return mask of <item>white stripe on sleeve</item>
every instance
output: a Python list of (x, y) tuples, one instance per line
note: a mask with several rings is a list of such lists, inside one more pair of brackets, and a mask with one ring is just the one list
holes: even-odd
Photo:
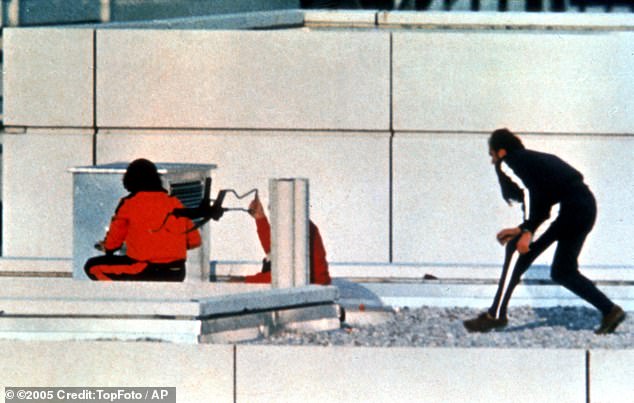
[(529, 218), (530, 210), (530, 191), (520, 177), (516, 175), (512, 168), (503, 160), (500, 165), (500, 168), (503, 173), (522, 190), (524, 195), (523, 208), (524, 206), (524, 219), (526, 222)]

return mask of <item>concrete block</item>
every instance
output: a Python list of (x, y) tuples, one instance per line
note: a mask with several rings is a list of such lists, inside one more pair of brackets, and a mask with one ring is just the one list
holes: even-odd
[[(634, 20), (631, 15), (614, 13), (595, 13), (555, 12), (551, 13), (541, 12), (506, 11), (496, 12), (498, 5), (498, 0), (482, 3), (480, 12), (455, 12), (431, 11), (422, 13), (418, 12), (382, 12), (377, 15), (377, 21), (378, 25), (397, 26), (412, 28), (425, 28), (484, 29), (488, 30), (494, 28), (504, 30), (509, 28), (518, 29), (545, 30), (569, 30), (626, 31), (631, 30)], [(523, 9), (525, 6), (518, 2), (512, 2), (514, 6)]]
[[(329, 261), (347, 261), (384, 262), (388, 260), (389, 224), (389, 133), (336, 133), (308, 132), (296, 133), (227, 131), (219, 132), (165, 131), (112, 131), (98, 133), (97, 148), (98, 163), (102, 163), (143, 157), (168, 162), (212, 163), (218, 165), (211, 195), (222, 189), (235, 189), (240, 195), (254, 188), (259, 189), (259, 196), (266, 209), (269, 205), (268, 179), (278, 177), (302, 177), (310, 179), (311, 195), (310, 217), (320, 229)], [(249, 215), (239, 212), (227, 212), (220, 221), (211, 223), (211, 260), (244, 261), (261, 261), (264, 254), (257, 238), (255, 224)], [(224, 206), (246, 208), (251, 199), (240, 200), (228, 195)], [(371, 203), (363, 202), (365, 195), (373, 194)]]
[(631, 381), (634, 376), (634, 367), (632, 363), (634, 359), (634, 351), (630, 350), (604, 350), (594, 349), (590, 351), (590, 395), (587, 400), (599, 403), (624, 403), (629, 402), (634, 394), (634, 386)]
[(313, 9), (304, 11), (304, 19), (305, 25), (309, 27), (318, 26), (334, 26), (357, 27), (370, 27), (376, 25), (377, 14), (376, 10), (324, 10)]
[(18, 318), (9, 317), (0, 319), (0, 339), (11, 340), (51, 341), (74, 340), (106, 340), (137, 341), (148, 340), (178, 343), (197, 344), (200, 333), (200, 322), (191, 320), (133, 319), (135, 318), (115, 319), (106, 318), (56, 317)]
[(70, 257), (72, 253), (72, 206), (73, 202), (72, 175), (68, 172), (68, 168), (78, 165), (92, 164), (92, 136), (87, 134), (70, 134), (64, 129), (50, 131), (46, 134), (7, 135), (3, 136), (3, 238), (3, 255), (15, 257)]
[[(394, 174), (394, 262), (422, 262), (430, 264), (499, 264), (503, 258), (503, 251), (496, 242), (495, 235), (500, 228), (520, 224), (522, 220), (521, 207), (508, 207), (501, 197), (495, 173), (488, 156), (487, 134), (399, 134), (395, 135), (393, 164)], [(634, 149), (634, 138), (618, 136), (583, 136), (527, 135), (522, 137), (526, 147), (546, 152), (555, 153), (581, 171), (598, 201), (599, 211), (597, 222), (584, 247), (580, 264), (606, 268), (630, 265), (634, 258), (627, 245), (628, 231), (627, 223), (634, 219), (628, 206), (633, 195), (634, 183), (625, 164)], [(548, 250), (536, 263), (547, 265), (551, 262), (552, 250)], [(414, 221), (411, 215), (412, 210), (420, 212)], [(551, 213), (552, 219), (557, 215), (556, 206)], [(545, 231), (549, 222), (539, 228)]]
[[(404, 263), (369, 264), (357, 263), (335, 263), (329, 266), (330, 276), (352, 279), (356, 281), (376, 281), (382, 279), (386, 281), (395, 280), (401, 280), (405, 281), (420, 280), (428, 274), (442, 280), (457, 280), (466, 279), (489, 280), (498, 281), (501, 269), (501, 263), (487, 265), (431, 264), (417, 263)], [(619, 281), (634, 282), (634, 273), (631, 266), (591, 266), (583, 265), (579, 268), (587, 277), (599, 282), (615, 282)], [(526, 280), (550, 280), (550, 269), (548, 265), (535, 264), (522, 278)], [(239, 269), (231, 264), (218, 264), (218, 274), (230, 276)]]
[(293, 330), (299, 332), (313, 332), (330, 331), (339, 329), (341, 325), (340, 320), (340, 309), (337, 305), (331, 304), (324, 304), (324, 305), (294, 309), (279, 310), (275, 314), (275, 322), (277, 329), (286, 330)]
[(196, 403), (217, 402), (233, 402), (233, 345), (190, 345), (142, 342), (132, 343), (110, 342), (44, 342), (0, 341), (0, 345), (4, 356), (0, 363), (0, 377), (5, 385), (18, 386), (33, 386), (48, 387), (52, 386), (77, 387), (123, 387), (152, 386), (176, 387), (177, 401)]
[(69, 127), (93, 127), (94, 78), (93, 29), (30, 28), (28, 29), (3, 29), (4, 79), (4, 124), (8, 126), (46, 126)]
[(72, 261), (67, 258), (28, 258), (2, 257), (0, 260), (0, 271), (8, 275), (12, 274), (17, 276), (22, 275), (42, 276), (61, 277), (68, 277), (72, 276)]
[[(178, 303), (183, 302), (199, 304), (212, 296), (218, 298), (229, 295), (268, 290), (270, 285), (234, 283), (171, 283), (149, 282), (91, 282), (77, 281), (71, 278), (2, 277), (0, 283), (2, 287), (0, 291), (0, 297), (4, 299), (26, 299), (39, 300), (44, 298), (63, 300), (64, 298), (101, 301), (109, 300), (118, 302), (132, 300), (156, 303), (152, 306), (157, 309), (163, 302), (167, 306), (172, 302)], [(243, 304), (221, 306), (216, 300), (215, 314), (239, 311), (245, 307)], [(140, 309), (133, 314), (144, 315), (166, 315), (169, 311), (153, 311)], [(178, 311), (179, 315), (198, 316), (202, 314), (200, 309), (185, 311)], [(28, 308), (25, 307), (15, 313), (29, 313)], [(324, 294), (317, 294), (316, 298), (321, 298)], [(299, 289), (294, 292), (304, 295)], [(50, 313), (64, 313), (59, 311)]]
[[(365, 288), (367, 293), (380, 301), (384, 306), (405, 307), (412, 308), (426, 306), (451, 307), (456, 306), (479, 308), (489, 308), (497, 289), (497, 283), (465, 282), (456, 283), (430, 280), (415, 284), (403, 282), (381, 283), (359, 283), (358, 286)], [(532, 307), (577, 306), (584, 306), (592, 309), (591, 305), (561, 286), (552, 284), (545, 285), (527, 284), (522, 284), (514, 291), (510, 307), (528, 305)], [(628, 285), (615, 286), (599, 285), (600, 289), (613, 300), (626, 310), (632, 310), (634, 306), (634, 301), (628, 293)], [(341, 303), (345, 305), (354, 302), (342, 298)]]
[[(286, 328), (315, 331), (337, 329), (339, 325), (339, 312), (334, 302), (338, 297), (337, 287), (312, 286), (270, 291), (270, 286), (199, 283), (171, 283), (139, 282), (135, 283), (85, 282), (68, 279), (52, 279), (4, 278), (1, 283), (2, 315), (0, 315), (0, 339), (45, 340), (155, 340), (183, 343), (216, 342), (220, 340), (233, 342), (256, 337)], [(250, 292), (243, 292), (248, 287)]]
[(293, 330), (301, 332), (313, 332), (334, 330), (340, 328), (339, 311), (336, 305), (321, 305), (312, 307), (288, 308), (281, 310), (267, 311), (215, 318), (202, 321), (202, 333), (199, 340), (204, 343), (224, 343), (246, 341), (266, 337), (275, 332), (286, 330)]
[(389, 33), (378, 32), (237, 31), (98, 30), (97, 35), (98, 62), (97, 71), (97, 120), (100, 127), (306, 129), (387, 130), (389, 126)]
[(338, 296), (338, 291), (336, 287), (328, 286), (323, 286), (312, 285), (304, 287), (299, 287), (288, 289), (272, 289), (265, 292), (259, 292), (243, 293), (229, 296), (200, 298), (201, 307), (200, 316), (207, 317), (229, 313), (246, 313), (254, 311), (269, 310), (273, 310), (280, 307), (290, 307), (305, 306), (319, 304), (330, 303), (336, 300)]
[(441, 32), (398, 32), (393, 35), (393, 52), (394, 126), (396, 130), (489, 131), (493, 128), (507, 126), (519, 131), (551, 133), (631, 133), (634, 126), (634, 115), (630, 101), (634, 98), (634, 83), (626, 78), (633, 67), (634, 32), (617, 32), (592, 35), (581, 32)]
[[(585, 400), (585, 352), (580, 350), (452, 349), (366, 348), (245, 346), (239, 345), (236, 354), (236, 383), (237, 402), (317, 401), (340, 402), (393, 402), (396, 397), (399, 402), (482, 402), (486, 401), (543, 402), (577, 402)], [(558, 388), (544, 388), (544, 384), (557, 384)]]
[[(10, 315), (43, 315), (47, 316), (84, 315), (92, 314), (104, 317), (127, 315), (142, 317), (170, 316), (187, 317), (208, 317), (262, 310), (273, 310), (280, 307), (293, 307), (331, 303), (339, 297), (337, 287), (314, 285), (289, 289), (271, 290), (269, 285), (232, 283), (170, 283), (148, 282), (87, 282), (74, 280), (70, 278), (46, 278), (2, 277), (0, 298), (10, 302), (4, 310)], [(73, 305), (73, 301), (85, 301), (83, 306)], [(18, 300), (31, 302), (19, 305)], [(46, 307), (44, 301), (54, 301)]]
[(138, 299), (134, 300), (131, 295), (127, 301), (120, 298), (114, 298), (103, 295), (92, 298), (88, 296), (82, 298), (82, 303), (78, 304), (78, 297), (70, 292), (65, 295), (54, 298), (46, 296), (46, 291), (39, 295), (32, 293), (28, 296), (33, 299), (28, 301), (18, 298), (5, 298), (2, 309), (6, 315), (19, 315), (42, 316), (52, 315), (57, 316), (100, 316), (104, 317), (127, 316), (163, 316), (196, 317), (200, 312), (199, 303), (194, 301), (180, 300), (158, 300)]

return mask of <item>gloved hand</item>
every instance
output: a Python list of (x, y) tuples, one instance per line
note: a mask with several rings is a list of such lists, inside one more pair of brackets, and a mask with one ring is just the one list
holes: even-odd
[(214, 205), (209, 206), (205, 209), (204, 216), (206, 217), (210, 217), (215, 221), (217, 221), (223, 216), (225, 209), (220, 206), (218, 206), (214, 204)]
[(248, 210), (249, 214), (256, 219), (258, 219), (262, 218), (266, 216), (264, 210), (264, 209), (258, 197), (257, 194), (250, 204)]

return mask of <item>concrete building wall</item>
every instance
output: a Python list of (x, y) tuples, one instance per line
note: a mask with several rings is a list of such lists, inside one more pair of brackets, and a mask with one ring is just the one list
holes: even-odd
[[(495, 239), (495, 235), (502, 227), (519, 225), (522, 221), (521, 205), (508, 206), (502, 199), (496, 176), (488, 155), (487, 133), (409, 133), (397, 132), (394, 138), (393, 162), (394, 192), (393, 210), (394, 258), (395, 262), (432, 262), (444, 264), (453, 263), (484, 265), (502, 261), (504, 252)], [(631, 209), (634, 190), (631, 156), (634, 152), (634, 136), (604, 136), (549, 134), (526, 134), (523, 139), (528, 148), (557, 154), (582, 171), (597, 200), (599, 211), (595, 227), (588, 239), (582, 255), (582, 264), (595, 266), (610, 265), (631, 265), (634, 255), (624, 243), (614, 240), (627, 239), (630, 225), (634, 219)], [(551, 250), (538, 259), (537, 263), (549, 264), (552, 254)], [(557, 207), (552, 210), (551, 218), (556, 217)], [(418, 212), (413, 220), (412, 211)], [(545, 223), (540, 229), (548, 228)]]
[(631, 133), (634, 126), (633, 107), (626, 101), (634, 96), (634, 85), (627, 72), (633, 62), (634, 34), (630, 32), (616, 32), (608, 33), (527, 31), (475, 32), (456, 31), (423, 34), (419, 32), (393, 33), (393, 62), (394, 126), (395, 130), (469, 132), (490, 132), (492, 127), (508, 126), (520, 132), (610, 134)]
[[(500, 226), (517, 224), (518, 212), (505, 207), (487, 154), (486, 137), (491, 130), (504, 125), (524, 135), (528, 146), (560, 154), (584, 172), (598, 199), (601, 215), (582, 258), (582, 264), (631, 266), (633, 256), (627, 243), (627, 226), (633, 221), (631, 163), (634, 127), (631, 110), (634, 88), (628, 78), (634, 67), (632, 32), (535, 32), (490, 30), (467, 35), (459, 32), (318, 31), (302, 30), (242, 32), (208, 31), (97, 30), (95, 87), (79, 91), (75, 79), (64, 83), (89, 103), (93, 93), (96, 137), (87, 132), (63, 143), (48, 144), (41, 158), (64, 169), (95, 158), (98, 164), (144, 156), (158, 160), (218, 164), (213, 190), (233, 188), (242, 193), (256, 187), (266, 192), (267, 179), (278, 176), (306, 177), (310, 180), (311, 214), (321, 229), (331, 262), (408, 262), (434, 264), (498, 264), (502, 253), (493, 237)], [(52, 125), (39, 132), (58, 133), (57, 127), (82, 126), (91, 120), (76, 120), (78, 113), (58, 113), (61, 120), (36, 121), (28, 102), (37, 95), (13, 91), (45, 74), (52, 53), (73, 55), (77, 44), (51, 39), (49, 52), (36, 53), (28, 68), (11, 70), (11, 63), (27, 63), (18, 56), (32, 34), (47, 39), (49, 30), (7, 31), (12, 37), (5, 50), (7, 100), (6, 126)], [(20, 206), (31, 215), (16, 219), (16, 202), (6, 204), (3, 232), (8, 256), (70, 256), (70, 231), (64, 233), (54, 248), (42, 251), (31, 244), (47, 244), (55, 222), (36, 219), (50, 211), (70, 223), (71, 193), (62, 191), (44, 207), (26, 198)], [(230, 212), (218, 223), (212, 223), (211, 260), (258, 260), (261, 255), (249, 216)], [(60, 175), (61, 168), (43, 171), (20, 160), (8, 146), (5, 151), (4, 181), (5, 200), (25, 181), (67, 186), (68, 176)], [(44, 93), (37, 110), (47, 112), (64, 96), (57, 85), (56, 90)], [(59, 64), (58, 77), (72, 77), (89, 68), (90, 63)], [(13, 140), (13, 147), (35, 140), (30, 130)], [(65, 156), (69, 146), (79, 150), (69, 158)]]
[(274, 31), (227, 31), (223, 32), (207, 31), (103, 30), (97, 32), (98, 63), (97, 68), (97, 123), (99, 127), (201, 128), (294, 129), (365, 130), (389, 130), (389, 33)]
[(574, 350), (532, 349), (443, 349), (336, 347), (311, 347), (228, 345), (190, 345), (162, 343), (101, 341), (93, 342), (41, 342), (1, 341), (4, 358), (0, 362), (0, 374), (6, 386), (21, 387), (176, 387), (177, 400), (194, 403), (214, 401), (223, 402), (356, 402), (361, 401), (384, 402), (478, 402), (482, 401), (557, 402), (608, 401), (612, 403), (630, 402), (632, 389), (630, 380), (632, 355), (630, 351)]
[(69, 29), (53, 28), (47, 29), (5, 29), (3, 33), (4, 59), (3, 73), (4, 93), (3, 120), (6, 125), (29, 127), (94, 127), (94, 31), (90, 29)]
[[(535, 402), (578, 402), (585, 400), (585, 359), (583, 350), (541, 350), (493, 349), (485, 351), (477, 349), (437, 349), (314, 347), (239, 346), (236, 357), (237, 401), (259, 402), (300, 401), (357, 402), (361, 401), (384, 402), (487, 402), (494, 401)], [(543, 388), (550, 383), (558, 384), (558, 388)]]
[(0, 361), (0, 375), (3, 380), (2, 389), (8, 386), (19, 387), (61, 387), (97, 388), (108, 387), (122, 388), (143, 387), (176, 387), (176, 401), (196, 403), (210, 402), (233, 402), (233, 367), (234, 347), (230, 345), (194, 345), (148, 342), (114, 342), (110, 341), (88, 342), (71, 342), (1, 341), (0, 345), (7, 356)]
[[(160, 161), (173, 162), (186, 160), (193, 163), (207, 163), (211, 161), (218, 165), (212, 185), (212, 198), (220, 189), (233, 188), (241, 195), (257, 187), (263, 206), (268, 207), (268, 178), (293, 177), (309, 177), (311, 218), (319, 227), (327, 249), (328, 257), (334, 261), (353, 261), (361, 259), (380, 262), (388, 259), (386, 246), (389, 241), (389, 133), (276, 132), (232, 131), (197, 132), (173, 130), (157, 132), (142, 131), (112, 130), (98, 135), (97, 140), (98, 163), (130, 160), (143, 156)], [(242, 212), (227, 212), (219, 222), (211, 222), (211, 260), (259, 260), (264, 256), (255, 231), (254, 219)], [(241, 201), (228, 194), (225, 206), (246, 208), (253, 196)]]
[(53, 257), (72, 257), (72, 215), (73, 186), (71, 174), (66, 170), (70, 167), (80, 165), (90, 165), (92, 161), (92, 135), (61, 129), (36, 133), (29, 131), (24, 134), (3, 135), (3, 256)]

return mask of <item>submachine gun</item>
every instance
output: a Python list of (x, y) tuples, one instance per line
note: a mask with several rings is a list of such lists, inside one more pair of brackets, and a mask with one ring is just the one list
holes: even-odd
[(243, 195), (239, 195), (234, 189), (221, 189), (218, 193), (212, 204), (210, 198), (211, 178), (207, 177), (205, 181), (203, 197), (198, 207), (190, 208), (181, 208), (175, 209), (165, 218), (166, 222), (170, 215), (177, 217), (185, 217), (195, 221), (196, 225), (187, 231), (188, 232), (195, 230), (201, 227), (210, 220), (218, 221), (227, 211), (238, 211), (249, 212), (249, 210), (244, 208), (229, 207), (223, 207), (225, 196), (229, 193), (233, 194), (238, 199), (242, 199), (253, 193), (257, 196), (257, 189), (253, 189)]

